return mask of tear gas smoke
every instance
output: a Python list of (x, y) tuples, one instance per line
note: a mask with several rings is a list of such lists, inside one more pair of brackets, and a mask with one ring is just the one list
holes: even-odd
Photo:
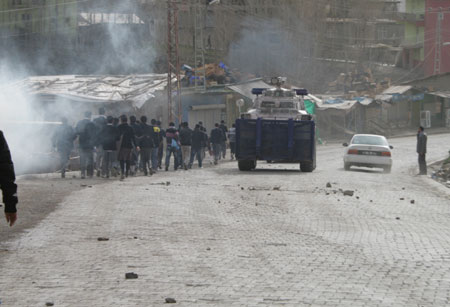
[[(16, 170), (18, 174), (57, 170), (57, 154), (52, 151), (52, 136), (62, 116), (69, 116), (69, 124), (74, 125), (80, 118), (73, 118), (69, 115), (80, 114), (85, 111), (69, 107), (58, 98), (44, 103), (41, 97), (28, 94), (28, 89), (22, 87), (20, 80), (33, 75), (86, 74), (118, 74), (147, 73), (152, 72), (152, 67), (156, 54), (153, 48), (154, 44), (151, 40), (149, 24), (144, 24), (140, 21), (130, 24), (125, 22), (114, 24), (112, 19), (110, 23), (100, 23), (85, 27), (78, 27), (78, 39), (72, 40), (68, 39), (64, 32), (47, 38), (32, 37), (24, 42), (23, 37), (3, 36), (0, 45), (0, 129), (4, 131), (7, 140), (9, 144)], [(118, 1), (115, 7), (109, 7), (109, 12), (117, 12), (134, 17), (128, 20), (140, 20), (134, 15), (129, 15), (138, 10), (137, 1)]]
[(273, 19), (269, 20), (252, 17), (246, 17), (241, 24), (241, 31), (239, 39), (232, 43), (230, 46), (227, 60), (230, 66), (238, 68), (241, 72), (253, 74), (257, 77), (264, 77), (283, 76), (296, 85), (306, 87), (311, 91), (324, 88), (324, 77), (331, 74), (329, 65), (323, 65), (315, 59), (318, 53), (318, 45), (315, 39), (313, 32), (308, 30), (308, 27), (299, 20), (291, 21), (291, 25), (282, 20)]

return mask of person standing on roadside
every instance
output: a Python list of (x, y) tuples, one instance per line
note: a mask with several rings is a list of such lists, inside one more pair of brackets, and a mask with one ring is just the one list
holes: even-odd
[(14, 166), (11, 158), (11, 154), (7, 143), (2, 131), (0, 131), (0, 189), (2, 190), (3, 198), (3, 202), (5, 206), (4, 212), (7, 223), (12, 227), (17, 219), (17, 211), (16, 206), (18, 202), (17, 191), (17, 186), (15, 183), (15, 175)]
[(79, 138), (80, 159), (81, 179), (86, 179), (86, 173), (88, 177), (92, 178), (93, 176), (94, 159), (93, 154), (94, 146), (96, 135), (96, 129), (94, 124), (91, 120), (91, 112), (87, 111), (85, 114), (85, 118), (77, 123), (76, 128), (76, 133)]
[(212, 148), (214, 156), (214, 164), (217, 165), (222, 153), (223, 134), (223, 130), (220, 128), (218, 122), (217, 124), (216, 122), (214, 130), (213, 128), (210, 135), (210, 141), (212, 145)]
[(128, 123), (128, 119), (126, 115), (122, 115), (120, 118), (121, 123), (118, 127), (120, 137), (119, 146), (118, 159), (120, 163), (121, 173), (121, 180), (122, 180), (129, 175), (131, 164), (132, 152), (135, 147), (137, 152), (139, 151), (139, 147), (136, 146), (135, 134), (133, 129)]
[[(140, 166), (140, 152), (137, 152), (135, 147), (132, 149), (131, 162), (131, 175), (134, 176), (137, 172)], [(137, 143), (138, 143), (142, 136), (142, 133), (140, 123), (139, 123), (134, 115), (133, 115), (129, 117), (130, 121), (130, 125), (134, 132), (135, 139)]]
[(226, 158), (227, 142), (227, 137), (228, 129), (226, 125), (224, 120), (221, 120), (221, 122), (219, 128), (221, 129), (223, 136), (222, 134), (221, 151), (221, 155), (224, 160)]
[(69, 161), (70, 155), (73, 149), (73, 143), (76, 137), (74, 130), (68, 123), (67, 118), (63, 117), (61, 119), (61, 124), (58, 128), (53, 136), (53, 146), (58, 153), (59, 153), (60, 159), (61, 178), (65, 178), (65, 174), (67, 166)]
[(203, 152), (202, 153), (203, 148), (203, 144), (205, 141), (205, 136), (206, 134), (200, 129), (200, 125), (197, 124), (192, 134), (191, 153), (190, 157), (189, 168), (192, 168), (193, 163), (195, 158), (197, 159), (199, 168), (202, 168)]
[(167, 171), (169, 170), (170, 162), (170, 158), (173, 153), (174, 159), (174, 170), (176, 171), (178, 168), (179, 164), (179, 160), (178, 153), (180, 148), (179, 139), (179, 133), (175, 127), (175, 125), (172, 121), (169, 125), (169, 127), (166, 131), (166, 139), (167, 145), (166, 149), (165, 170)]
[(158, 169), (158, 154), (160, 141), (162, 137), (160, 136), (161, 132), (160, 127), (158, 127), (156, 119), (152, 119), (151, 122), (151, 126), (153, 130), (153, 134), (152, 135), (154, 147), (152, 149), (151, 156), (151, 160), (153, 173), (156, 173)]
[(113, 125), (113, 117), (108, 115), (107, 119), (107, 123), (100, 134), (100, 143), (103, 149), (102, 175), (104, 177), (109, 178), (110, 176), (111, 170), (113, 163), (117, 157), (117, 143), (120, 138), (119, 132), (117, 127)]
[(158, 168), (161, 169), (162, 167), (162, 162), (164, 151), (164, 141), (166, 134), (166, 132), (163, 128), (162, 130), (162, 125), (161, 121), (157, 121), (157, 126), (160, 130), (160, 134), (158, 150)]
[(418, 154), (419, 171), (419, 175), (426, 175), (427, 173), (426, 157), (427, 147), (427, 136), (424, 131), (424, 129), (421, 125), (418, 130), (417, 137), (417, 148), (416, 150)]
[(99, 115), (95, 118), (94, 117), (93, 122), (96, 128), (95, 153), (95, 167), (97, 172), (96, 173), (97, 177), (100, 177), (102, 168), (103, 156), (103, 148), (100, 142), (100, 135), (102, 132), (107, 123), (107, 119), (105, 115), (105, 109), (101, 106), (98, 111)]
[(188, 123), (186, 122), (182, 124), (180, 131), (181, 154), (182, 160), (182, 166), (186, 171), (188, 168), (189, 163), (190, 165), (191, 151), (192, 137), (193, 131), (189, 127)]
[(229, 130), (228, 132), (228, 136), (230, 147), (231, 156), (231, 160), (233, 160), (235, 155), (236, 147), (236, 128), (235, 124), (232, 124), (232, 126)]
[(203, 126), (203, 122), (201, 121), (200, 120), (198, 124), (200, 127), (200, 131), (204, 132), (205, 139), (204, 140), (202, 144), (202, 160), (204, 160), (206, 156), (206, 150), (209, 149), (210, 149), (210, 145), (208, 136), (206, 127)]
[(141, 136), (138, 143), (141, 149), (140, 151), (141, 165), (145, 176), (147, 176), (149, 170), (151, 175), (153, 174), (153, 170), (151, 166), (150, 162), (152, 151), (155, 145), (153, 143), (153, 127), (147, 124), (147, 117), (142, 115), (141, 120), (141, 124), (140, 128)]
[[(117, 141), (115, 151), (113, 151), (113, 155), (111, 173), (112, 176), (115, 177), (119, 174), (120, 166), (118, 158), (118, 150), (120, 138), (120, 133), (119, 136), (119, 141)], [(113, 117), (113, 126), (117, 128), (118, 127), (120, 123), (120, 119), (116, 117)]]

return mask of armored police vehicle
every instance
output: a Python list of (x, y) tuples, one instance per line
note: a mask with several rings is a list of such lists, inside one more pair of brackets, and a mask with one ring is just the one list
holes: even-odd
[(258, 160), (283, 162), (298, 163), (302, 172), (311, 172), (316, 168), (315, 123), (312, 116), (306, 112), (303, 97), (309, 93), (304, 89), (288, 89), (281, 87), (286, 79), (278, 77), (272, 79), (271, 84), (275, 87), (269, 88), (256, 88), (251, 91), (256, 97), (253, 103), (253, 107), (236, 121), (236, 156), (240, 171), (249, 171), (256, 168)]

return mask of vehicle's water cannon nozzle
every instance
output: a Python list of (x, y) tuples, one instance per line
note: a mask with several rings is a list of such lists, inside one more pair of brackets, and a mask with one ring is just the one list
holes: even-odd
[(282, 88), (281, 87), (285, 82), (286, 84), (287, 78), (285, 77), (272, 77), (271, 80), (271, 85), (274, 85), (278, 87), (278, 88)]

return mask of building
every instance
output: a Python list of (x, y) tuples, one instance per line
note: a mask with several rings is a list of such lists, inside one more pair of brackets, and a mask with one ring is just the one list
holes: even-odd
[(399, 14), (399, 19), (404, 23), (405, 31), (404, 40), (402, 44), (402, 52), (401, 67), (409, 69), (422, 70), (422, 67), (424, 59), (425, 23), (425, 0), (406, 0), (405, 7), (405, 12)]
[(413, 126), (420, 124), (427, 128), (446, 127), (444, 126), (450, 127), (450, 72), (434, 75), (420, 79), (411, 81), (405, 84), (413, 87), (413, 88), (417, 94), (422, 95), (423, 99), (418, 101), (417, 102), (414, 107), (413, 118)]
[(425, 0), (425, 22), (424, 49), (425, 55), (424, 62), (425, 74), (426, 76), (437, 75), (443, 73), (450, 72), (450, 1), (446, 0)]
[(95, 115), (99, 107), (104, 107), (108, 113), (118, 116), (122, 114), (135, 115), (150, 115), (159, 120), (167, 119), (166, 96), (167, 74), (146, 74), (144, 75), (74, 75), (40, 76), (29, 77), (12, 85), (12, 89), (22, 93), (27, 99), (33, 103), (36, 111), (30, 120), (56, 122), (60, 120), (61, 116), (65, 116), (73, 123), (82, 118), (85, 111), (90, 111)]
[(402, 13), (406, 12), (406, 1), (408, 0), (400, 0), (398, 6), (398, 11)]
[(33, 39), (38, 40), (42, 38), (57, 35), (63, 36), (69, 39), (75, 40), (77, 35), (77, 20), (78, 16), (77, 5), (77, 1), (65, 0), (4, 0), (0, 2), (0, 33), (3, 40), (10, 38), (22, 40), (28, 40)]

